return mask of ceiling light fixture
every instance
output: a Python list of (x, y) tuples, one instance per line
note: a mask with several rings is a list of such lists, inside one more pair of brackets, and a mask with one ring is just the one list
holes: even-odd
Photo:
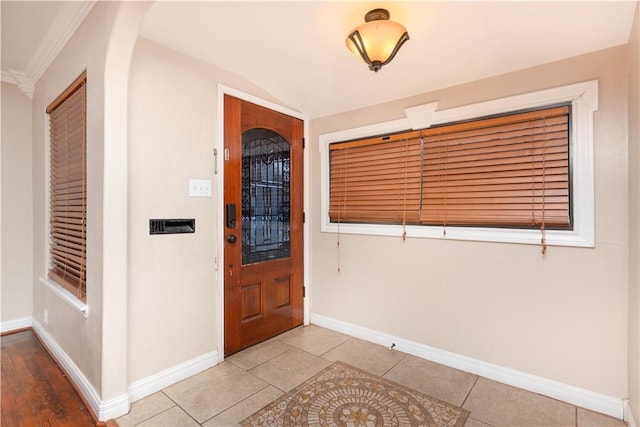
[(363, 61), (369, 65), (369, 69), (375, 72), (379, 71), (381, 67), (389, 63), (395, 56), (400, 48), (409, 38), (406, 28), (400, 24), (389, 20), (390, 16), (389, 12), (385, 9), (378, 9), (370, 10), (365, 16), (365, 24), (360, 25), (352, 31), (347, 38), (346, 43), (348, 48), (353, 52), (361, 57)]

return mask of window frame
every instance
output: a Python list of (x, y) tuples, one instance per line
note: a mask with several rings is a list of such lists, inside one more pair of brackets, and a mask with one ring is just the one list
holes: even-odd
[[(83, 102), (84, 112), (84, 123), (82, 124), (84, 133), (84, 151), (86, 156), (87, 145), (86, 132), (87, 134), (88, 121), (86, 113), (88, 101), (87, 78), (87, 73), (85, 69), (46, 109), (46, 118), (45, 122), (48, 129), (46, 133), (46, 166), (47, 190), (46, 194), (47, 202), (47, 236), (48, 240), (46, 248), (46, 257), (47, 261), (46, 270), (46, 275), (40, 278), (40, 282), (63, 300), (80, 311), (86, 318), (88, 314), (87, 296), (86, 283), (84, 293), (81, 298), (77, 293), (77, 288), (67, 284), (59, 282), (55, 277), (51, 277), (51, 272), (53, 264), (51, 250), (52, 246), (51, 237), (52, 227), (51, 222), (51, 200), (52, 196), (51, 189), (52, 175), (51, 162), (51, 130), (50, 126), (51, 118), (51, 114), (71, 96), (84, 86), (84, 98)], [(87, 210), (86, 204), (87, 192), (87, 181), (86, 168), (87, 164), (85, 159), (83, 168), (85, 169), (83, 178), (85, 203), (84, 210), (84, 219), (86, 228)], [(87, 254), (86, 256), (87, 239), (86, 230), (83, 234), (85, 251), (84, 258), (84, 267), (86, 272)]]
[(402, 236), (406, 229), (406, 237), (532, 244), (540, 245), (541, 233), (539, 229), (446, 226), (446, 235), (441, 225), (410, 225), (355, 223), (331, 223), (329, 216), (329, 144), (390, 133), (428, 128), (434, 125), (443, 124), (509, 113), (515, 111), (540, 108), (550, 105), (565, 103), (571, 103), (571, 162), (570, 175), (572, 196), (573, 230), (546, 230), (546, 245), (581, 247), (595, 247), (594, 182), (594, 134), (593, 113), (598, 110), (598, 80), (592, 80), (573, 84), (439, 111), (437, 102), (404, 109), (406, 118), (323, 134), (319, 136), (321, 188), (321, 232), (363, 235), (392, 236)]

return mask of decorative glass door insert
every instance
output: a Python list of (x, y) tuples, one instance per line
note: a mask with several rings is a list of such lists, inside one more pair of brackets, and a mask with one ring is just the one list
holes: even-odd
[(242, 133), (242, 265), (244, 265), (290, 257), (290, 207), (290, 184), (291, 148), (289, 142), (274, 131), (262, 128), (253, 128)]

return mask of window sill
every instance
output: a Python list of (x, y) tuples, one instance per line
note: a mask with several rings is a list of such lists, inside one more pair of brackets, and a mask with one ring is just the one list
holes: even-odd
[[(541, 231), (534, 229), (518, 229), (484, 228), (446, 226), (446, 235), (443, 226), (406, 226), (406, 238), (428, 238), (433, 239), (490, 242), (529, 244), (541, 244)], [(322, 226), (322, 232), (333, 233), (362, 235), (391, 236), (401, 237), (404, 231), (402, 225), (358, 224), (345, 224), (329, 223)], [(546, 230), (545, 235), (546, 244), (550, 246), (591, 247), (595, 246), (594, 242), (589, 237), (581, 235), (578, 231)]]
[(70, 305), (77, 310), (86, 318), (88, 317), (88, 305), (81, 301), (67, 290), (60, 285), (54, 281), (46, 277), (41, 277), (40, 280), (41, 283), (64, 301)]

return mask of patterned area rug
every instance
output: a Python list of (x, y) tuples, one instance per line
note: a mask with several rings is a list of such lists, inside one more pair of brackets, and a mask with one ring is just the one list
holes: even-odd
[(346, 364), (341, 362), (336, 362), (324, 370), (246, 419), (242, 421), (241, 426), (303, 426), (388, 427), (394, 426), (459, 427), (464, 425), (470, 412)]

